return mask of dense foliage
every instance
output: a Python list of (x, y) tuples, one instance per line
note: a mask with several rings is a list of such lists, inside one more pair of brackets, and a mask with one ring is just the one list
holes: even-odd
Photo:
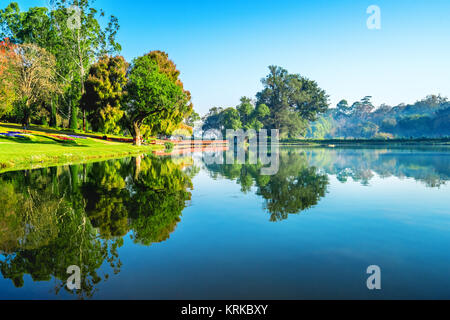
[[(125, 120), (128, 125), (137, 145), (141, 145), (141, 130), (142, 126), (146, 126), (149, 131), (153, 133), (171, 134), (177, 127), (192, 111), (192, 105), (190, 102), (190, 93), (184, 90), (181, 82), (178, 78), (178, 74), (174, 72), (169, 72), (164, 68), (169, 64), (174, 64), (168, 58), (166, 53), (161, 60), (161, 54), (150, 53), (134, 60), (129, 76), (127, 100), (125, 104)], [(167, 62), (163, 64), (162, 61)]]
[[(78, 117), (83, 117), (83, 129), (87, 128), (83, 114), (80, 114), (80, 99), (84, 92), (84, 83), (91, 64), (98, 58), (107, 53), (113, 53), (120, 50), (120, 46), (115, 40), (119, 26), (116, 18), (111, 15), (104, 28), (100, 19), (104, 16), (104, 12), (99, 11), (92, 6), (93, 0), (57, 0), (53, 2), (52, 10), (42, 7), (33, 7), (26, 11), (21, 11), (19, 5), (13, 1), (6, 8), (0, 11), (0, 38), (8, 37), (14, 44), (33, 44), (45, 50), (55, 57), (55, 70), (58, 77), (59, 93), (52, 95), (50, 101), (36, 101), (34, 107), (48, 112), (39, 112), (31, 120), (35, 123), (50, 123), (54, 125), (61, 125), (75, 129), (79, 128)], [(79, 15), (79, 19), (74, 18), (74, 11), (68, 8), (72, 6), (77, 6)], [(17, 118), (13, 117), (10, 120), (19, 122)]]
[(39, 102), (46, 102), (50, 100), (52, 95), (60, 92), (56, 80), (56, 63), (54, 57), (44, 49), (32, 44), (24, 44), (16, 46), (15, 53), (16, 57), (10, 61), (10, 71), (8, 76), (11, 83), (11, 87), (15, 94), (16, 99), (15, 104), (16, 107), (14, 111), (17, 118), (21, 120), (21, 122), (25, 127), (29, 124), (31, 117), (39, 111), (37, 107)]
[(447, 98), (437, 95), (431, 95), (413, 104), (407, 105), (403, 104), (393, 107), (386, 105), (381, 105), (376, 109), (371, 102), (371, 97), (366, 97), (361, 100), (354, 103), (350, 106), (346, 100), (340, 101), (337, 106), (329, 111), (312, 124), (307, 136), (313, 138), (371, 138), (386, 139), (395, 138), (446, 137), (450, 136), (450, 103)]
[(115, 134), (121, 133), (120, 121), (123, 116), (122, 103), (125, 93), (124, 87), (127, 85), (127, 74), (128, 64), (123, 57), (119, 56), (116, 57), (104, 56), (98, 62), (91, 66), (88, 77), (85, 84), (85, 93), (82, 97), (81, 104), (82, 109), (88, 113), (88, 118), (94, 131)]
[(105, 13), (93, 7), (93, 0), (51, 0), (52, 8), (33, 7), (26, 11), (22, 11), (17, 3), (13, 2), (0, 11), (0, 39), (6, 39), (0, 43), (0, 120), (11, 122), (19, 122), (25, 125), (31, 123), (74, 129), (91, 130), (108, 134), (134, 135), (136, 145), (142, 142), (142, 132), (146, 135), (169, 135), (181, 128), (185, 134), (190, 135), (193, 130), (182, 123), (197, 121), (195, 117), (188, 120), (193, 111), (190, 92), (184, 89), (175, 65), (164, 51), (152, 51), (146, 55), (135, 59), (130, 67), (123, 57), (115, 55), (122, 49), (116, 41), (119, 24), (117, 18), (112, 16), (105, 21)]
[(298, 74), (289, 74), (287, 70), (276, 66), (270, 66), (268, 75), (262, 81), (264, 89), (255, 95), (257, 99), (255, 103), (249, 98), (245, 97), (241, 98), (241, 103), (235, 108), (212, 108), (204, 118), (203, 130), (216, 129), (224, 131), (227, 129), (253, 129), (257, 131), (263, 128), (268, 129), (279, 129), (281, 137), (290, 138), (298, 137), (301, 134), (305, 133), (309, 122), (316, 120), (318, 115), (327, 111), (328, 107), (328, 97), (325, 92), (318, 86), (316, 82), (308, 79)]

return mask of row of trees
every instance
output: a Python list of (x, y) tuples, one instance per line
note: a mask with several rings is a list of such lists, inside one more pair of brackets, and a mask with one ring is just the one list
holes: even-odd
[(238, 129), (243, 128), (247, 130), (250, 129), (259, 130), (263, 128), (263, 124), (269, 115), (270, 111), (266, 104), (260, 104), (255, 107), (255, 106), (251, 99), (247, 97), (242, 97), (239, 105), (234, 108), (228, 108), (214, 107), (209, 110), (208, 114), (204, 117), (203, 130), (215, 129), (219, 128), (223, 130), (230, 129)]
[(226, 129), (253, 129), (257, 131), (263, 128), (268, 129), (279, 129), (281, 139), (296, 139), (302, 137), (321, 139), (326, 138), (362, 138), (371, 139), (375, 138), (386, 139), (390, 138), (445, 137), (450, 136), (450, 103), (447, 98), (437, 95), (431, 95), (411, 105), (402, 104), (392, 107), (384, 104), (376, 108), (371, 101), (372, 96), (366, 96), (350, 105), (347, 100), (341, 100), (335, 108), (328, 109), (328, 96), (316, 83), (297, 74), (289, 74), (285, 69), (275, 66), (269, 66), (270, 73), (261, 81), (264, 87), (262, 91), (256, 94), (256, 100), (246, 97), (241, 98), (240, 104), (233, 108), (212, 107), (203, 119), (203, 130), (217, 129), (225, 133)]
[(263, 128), (268, 129), (278, 129), (282, 138), (296, 138), (300, 135), (306, 133), (310, 121), (315, 121), (319, 115), (328, 110), (328, 97), (325, 91), (319, 87), (317, 83), (298, 74), (291, 74), (286, 70), (277, 66), (269, 66), (269, 74), (261, 81), (264, 87), (263, 90), (257, 93), (255, 101), (247, 97), (241, 98), (241, 103), (235, 108), (212, 108), (204, 118), (203, 130), (214, 129), (222, 130), (231, 129), (238, 129), (242, 128), (259, 130)]
[(26, 126), (32, 121), (39, 124), (60, 125), (74, 129), (92, 130), (112, 134), (132, 134), (137, 145), (142, 142), (142, 135), (170, 134), (192, 116), (193, 108), (189, 91), (185, 90), (179, 77), (180, 73), (165, 52), (153, 51), (128, 63), (125, 59), (117, 54), (122, 48), (115, 40), (119, 27), (117, 17), (111, 16), (106, 24), (100, 22), (105, 14), (92, 6), (92, 0), (54, 0), (52, 9), (42, 8), (32, 8), (22, 13), (17, 3), (12, 3), (0, 12), (0, 38), (5, 39), (0, 45), (0, 120), (19, 122)]
[(123, 57), (119, 56), (114, 57), (104, 56), (91, 67), (86, 83), (85, 93), (81, 99), (81, 109), (87, 112), (89, 120), (94, 130), (103, 132), (117, 134), (127, 129), (133, 136), (137, 145), (141, 144), (143, 135), (170, 135), (190, 116), (193, 111), (190, 92), (184, 89), (183, 84), (179, 78), (180, 72), (176, 69), (176, 65), (170, 60), (165, 52), (159, 51), (153, 51), (134, 60), (130, 67)]
[(444, 137), (450, 136), (450, 103), (447, 98), (439, 95), (430, 95), (410, 105), (402, 104), (392, 107), (384, 104), (376, 108), (371, 101), (371, 97), (367, 96), (351, 105), (345, 100), (340, 101), (335, 108), (331, 109), (312, 124), (307, 136), (314, 138), (390, 138)]
[[(58, 92), (50, 92), (47, 97), (36, 102), (31, 103), (34, 109), (41, 108), (37, 113), (41, 116), (34, 119), (44, 121), (43, 116), (49, 117), (51, 122), (55, 123), (59, 114), (62, 120), (74, 128), (78, 127), (79, 102), (84, 92), (84, 81), (91, 65), (100, 57), (106, 54), (114, 54), (122, 49), (116, 41), (116, 37), (119, 27), (117, 17), (111, 16), (106, 22), (106, 27), (100, 19), (105, 15), (103, 11), (99, 11), (92, 6), (92, 0), (51, 0), (52, 9), (41, 7), (31, 8), (27, 11), (21, 11), (19, 5), (13, 2), (0, 12), (0, 36), (19, 46), (24, 44), (33, 45), (39, 48), (41, 54), (48, 56), (52, 55), (55, 63), (50, 70), (53, 87), (58, 88)], [(25, 69), (30, 62), (34, 68), (47, 66), (41, 66), (28, 55), (21, 56)], [(39, 86), (36, 86), (34, 94), (39, 94)], [(34, 99), (34, 97), (24, 95), (23, 99)], [(85, 116), (82, 115), (84, 129), (86, 126)]]

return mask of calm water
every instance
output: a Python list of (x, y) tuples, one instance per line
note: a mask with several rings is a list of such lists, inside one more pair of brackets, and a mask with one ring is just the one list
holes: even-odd
[[(0, 174), (0, 299), (72, 299), (77, 298), (168, 299), (255, 299), (352, 298), (374, 299), (385, 298), (450, 298), (450, 148), (356, 149), (280, 149), (278, 173), (272, 176), (260, 176), (261, 165), (206, 165), (200, 153), (173, 159), (150, 156), (87, 164)], [(69, 265), (79, 265), (82, 269), (82, 290), (75, 293), (64, 288)], [(380, 265), (382, 277), (382, 291), (369, 291), (366, 286), (368, 265)]]

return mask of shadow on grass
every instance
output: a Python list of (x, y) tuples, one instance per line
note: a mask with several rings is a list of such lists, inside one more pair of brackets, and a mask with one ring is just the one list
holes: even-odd
[[(104, 136), (110, 136), (103, 133), (93, 132), (81, 132), (73, 130), (68, 129), (64, 129), (44, 128), (40, 126), (32, 125), (28, 126), (26, 130), (24, 127), (18, 124), (8, 123), (0, 123), (0, 127), (16, 130), (25, 130), (34, 131), (52, 134), (61, 134), (78, 136), (82, 137), (91, 138), (102, 140)], [(114, 137), (111, 139), (122, 138), (128, 139), (132, 137)]]
[[(75, 134), (75, 132), (71, 130), (66, 130), (68, 129), (61, 130), (49, 128), (43, 128), (39, 126), (29, 125), (26, 130), (23, 126), (17, 124), (5, 123), (1, 123), (0, 126), (6, 128), (17, 130), (24, 130), (38, 131), (47, 133), (58, 134), (67, 134), (71, 135)], [(84, 136), (88, 137), (94, 134), (87, 134), (79, 133), (81, 134), (76, 133), (76, 135), (80, 136)]]
[(0, 136), (0, 141), (11, 142), (23, 144), (37, 144), (54, 145), (66, 147), (87, 147), (89, 146), (79, 144), (74, 141), (61, 141), (53, 140), (53, 139), (49, 137), (44, 137), (49, 140), (48, 141), (42, 140), (37, 141), (27, 138), (8, 137), (4, 136)]

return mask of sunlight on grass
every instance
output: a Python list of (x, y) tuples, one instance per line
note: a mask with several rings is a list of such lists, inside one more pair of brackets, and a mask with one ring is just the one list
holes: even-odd
[[(66, 135), (61, 132), (55, 131), (50, 133), (43, 131), (36, 127), (32, 127), (30, 131), (34, 134), (11, 134), (11, 136), (0, 135), (0, 172), (14, 170), (54, 165), (75, 162), (81, 162), (96, 159), (114, 158), (150, 152), (164, 147), (155, 145), (138, 147), (128, 143), (122, 143), (107, 141), (80, 136), (79, 138), (70, 135)], [(9, 124), (6, 126), (0, 123), (0, 134), (5, 134), (13, 132), (21, 131), (17, 129), (11, 129)]]

